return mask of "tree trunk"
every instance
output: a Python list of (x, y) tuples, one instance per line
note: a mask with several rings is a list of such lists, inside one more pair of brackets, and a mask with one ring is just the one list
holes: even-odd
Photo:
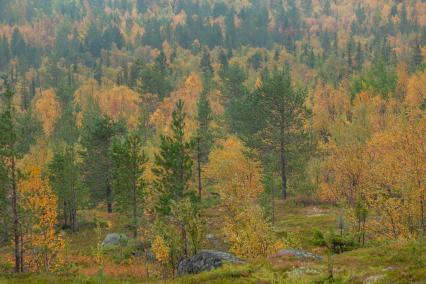
[(107, 210), (107, 213), (111, 213), (113, 212), (112, 203), (112, 190), (108, 179), (107, 183), (106, 194)]
[(198, 187), (199, 197), (201, 201), (202, 193), (202, 185), (201, 174), (202, 176), (201, 169), (201, 159), (200, 142), (200, 137), (197, 137), (197, 163), (198, 169), (197, 167), (198, 175)]
[(187, 257), (188, 257), (188, 247), (187, 236), (184, 224), (181, 224), (181, 236), (183, 241), (184, 251), (184, 256)]
[(274, 179), (274, 175), (272, 172), (272, 177), (271, 190), (272, 204), (271, 208), (272, 206), (272, 226), (275, 226), (275, 190)]
[(281, 135), (280, 142), (280, 164), (281, 168), (282, 188), (282, 198), (285, 199), (287, 198), (287, 180), (286, 165), (285, 148), (284, 139)]
[(76, 232), (78, 230), (77, 221), (77, 215), (76, 208), (74, 207), (72, 208), (71, 219), (71, 226), (72, 232)]
[(15, 264), (15, 273), (23, 272), (23, 261), (22, 242), (20, 226), (20, 222), (19, 218), (17, 204), (18, 204), (17, 197), (18, 199), (17, 193), (16, 170), (15, 159), (16, 158), (12, 157), (12, 211), (14, 223), (13, 229), (14, 233), (14, 242)]
[[(132, 181), (132, 189), (133, 197), (132, 195), (133, 203), (133, 224), (134, 226), (133, 231), (133, 235), (135, 239), (137, 238), (138, 234), (138, 229), (137, 210), (137, 193), (136, 178), (137, 180), (136, 173), (136, 168), (137, 166), (134, 159), (132, 159), (133, 164)], [(134, 149), (133, 153), (134, 157), (136, 156), (136, 152)]]
[(68, 216), (68, 208), (67, 203), (64, 199), (63, 210), (63, 228), (67, 228), (69, 227)]
[(73, 164), (71, 172), (72, 179), (71, 180), (72, 201), (71, 206), (71, 223), (71, 228), (73, 232), (76, 232), (78, 228), (77, 217), (77, 195), (75, 186), (74, 173), (74, 145), (72, 145), (71, 152), (71, 161)]

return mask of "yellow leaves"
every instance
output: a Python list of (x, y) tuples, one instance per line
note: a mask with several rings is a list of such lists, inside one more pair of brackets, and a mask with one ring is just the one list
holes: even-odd
[(158, 133), (169, 133), (172, 117), (172, 113), (176, 103), (180, 98), (184, 103), (184, 109), (187, 114), (185, 133), (190, 137), (196, 128), (197, 101), (199, 96), (203, 89), (203, 85), (200, 77), (197, 74), (193, 73), (188, 76), (181, 88), (171, 94), (171, 96), (164, 99), (157, 108), (155, 112), (150, 117), (150, 123), (155, 126)]
[(144, 28), (138, 24), (134, 22), (131, 28), (131, 32), (129, 36), (129, 40), (132, 44), (136, 44), (138, 39), (143, 36), (143, 35), (145, 32)]
[(257, 89), (260, 89), (262, 87), (263, 83), (261, 79), (259, 78), (257, 78), (256, 81), (255, 85)]
[(426, 72), (422, 72), (424, 73), (414, 75), (409, 79), (407, 88), (407, 92), (406, 96), (405, 101), (407, 105), (413, 108), (419, 108), (421, 105), (426, 99)]
[(46, 138), (42, 137), (37, 139), (36, 143), (30, 147), (30, 151), (26, 154), (25, 154), (23, 158), (18, 161), (18, 168), (25, 171), (29, 170), (33, 165), (37, 165), (41, 168), (49, 162), (53, 155), (51, 147), (50, 149)]
[(155, 257), (161, 264), (166, 265), (168, 264), (170, 255), (170, 250), (161, 236), (157, 235), (154, 240), (151, 247), (152, 251), (153, 252)]
[(26, 224), (28, 226), (27, 233), (23, 236), (27, 254), (25, 260), (31, 271), (52, 271), (58, 266), (62, 264), (63, 260), (61, 254), (65, 244), (62, 236), (58, 235), (55, 230), (55, 226), (57, 218), (57, 198), (50, 186), (48, 178), (42, 176), (41, 169), (36, 166), (31, 166), (28, 172), (28, 177), (20, 181), (19, 188), (22, 198), (20, 204), (25, 213), (24, 215), (28, 221)]
[(280, 241), (273, 240), (273, 235), (268, 223), (264, 219), (262, 209), (257, 205), (241, 209), (238, 213), (231, 217), (225, 217), (225, 220), (223, 230), (225, 237), (230, 246), (230, 251), (239, 256), (245, 258), (254, 259), (259, 257), (263, 257), (274, 254), (277, 251), (282, 248), (284, 244)]
[(136, 127), (139, 120), (139, 107), (140, 101), (139, 94), (125, 86), (107, 86), (103, 88), (99, 88), (95, 82), (91, 80), (78, 89), (75, 94), (75, 104), (79, 106), (84, 110), (87, 110), (89, 103), (93, 102), (97, 104), (102, 112), (102, 113), (107, 115), (114, 120), (124, 119), (128, 124), (130, 128)]
[(357, 199), (368, 205), (369, 215), (366, 226), (368, 234), (378, 238), (407, 239), (416, 237), (423, 231), (426, 205), (426, 152), (426, 117), (412, 119), (408, 118), (408, 122), (401, 118), (395, 120), (384, 129), (373, 133), (371, 137), (363, 143), (332, 144), (328, 149), (330, 156), (322, 165), (322, 181), (320, 187), (320, 193), (323, 198), (334, 201), (344, 201), (352, 207)]
[(248, 156), (250, 152), (237, 137), (230, 137), (211, 152), (205, 174), (206, 178), (214, 181), (214, 189), (219, 193), (221, 200), (220, 208), (223, 212), (224, 218), (224, 223), (223, 232), (232, 252), (240, 256), (248, 258), (255, 258), (273, 253), (277, 247), (275, 241), (272, 237), (269, 224), (264, 220), (261, 208), (255, 203), (259, 193), (263, 192), (262, 175), (262, 169), (259, 162), (251, 160)]
[(259, 193), (263, 192), (263, 186), (261, 181), (262, 177), (262, 171), (260, 163), (252, 160), (245, 155), (249, 151), (238, 138), (231, 136), (222, 143), (221, 147), (214, 148), (209, 157), (209, 162), (206, 168), (206, 177), (215, 181), (216, 183), (215, 189), (216, 189), (223, 199), (238, 203), (242, 202), (255, 200)]
[(52, 134), (56, 122), (60, 116), (61, 110), (61, 105), (53, 89), (48, 89), (48, 90), (38, 93), (34, 100), (34, 105), (36, 114), (40, 119), (42, 123), (44, 132), (48, 135)]
[(173, 30), (176, 30), (176, 27), (179, 25), (184, 26), (186, 24), (186, 20), (187, 16), (184, 10), (181, 10), (181, 12), (173, 17), (173, 22), (172, 26)]
[(345, 116), (349, 110), (350, 106), (350, 101), (349, 96), (344, 93), (343, 88), (337, 90), (330, 86), (319, 83), (310, 98), (312, 106), (313, 116), (313, 126), (315, 130), (322, 132), (327, 132), (332, 123)]

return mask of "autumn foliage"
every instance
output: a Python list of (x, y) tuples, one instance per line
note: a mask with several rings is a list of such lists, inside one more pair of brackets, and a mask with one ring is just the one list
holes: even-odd
[(57, 198), (52, 191), (47, 178), (42, 176), (41, 169), (33, 165), (28, 172), (28, 178), (20, 182), (19, 186), (22, 196), (21, 206), (24, 213), (27, 227), (24, 231), (24, 245), (27, 253), (25, 256), (26, 266), (32, 271), (52, 271), (63, 265), (63, 257), (64, 241), (61, 235), (57, 233), (55, 227), (57, 220)]
[(253, 160), (246, 155), (250, 152), (237, 137), (229, 137), (216, 149), (212, 150), (209, 163), (206, 170), (207, 178), (215, 182), (214, 187), (221, 199), (220, 209), (224, 219), (223, 232), (227, 242), (230, 244), (230, 250), (240, 256), (248, 258), (255, 258), (268, 255), (274, 252), (279, 248), (280, 243), (275, 241), (271, 233), (271, 227), (264, 218), (262, 210), (257, 203), (257, 198), (263, 190), (262, 179), (262, 169), (260, 163)]

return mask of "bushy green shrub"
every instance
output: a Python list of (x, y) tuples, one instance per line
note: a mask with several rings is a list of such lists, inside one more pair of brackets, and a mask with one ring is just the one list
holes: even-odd
[(343, 252), (352, 250), (360, 246), (358, 244), (351, 236), (336, 234), (332, 231), (325, 233), (325, 234), (320, 231), (315, 231), (313, 236), (312, 243), (317, 246), (325, 247), (333, 253), (338, 254)]

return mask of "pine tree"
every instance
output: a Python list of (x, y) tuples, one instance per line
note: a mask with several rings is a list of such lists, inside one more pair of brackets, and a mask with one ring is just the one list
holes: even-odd
[(265, 80), (259, 89), (265, 95), (264, 110), (266, 117), (266, 123), (265, 134), (269, 135), (272, 142), (279, 153), (279, 161), (281, 173), (282, 189), (282, 196), (285, 200), (287, 196), (287, 186), (289, 158), (288, 147), (293, 141), (294, 132), (301, 129), (301, 119), (305, 112), (304, 105), (304, 93), (294, 89), (291, 82), (290, 71), (288, 66), (279, 71), (275, 70), (270, 74), (266, 76)]
[(198, 190), (199, 196), (201, 199), (202, 191), (202, 166), (207, 162), (210, 151), (212, 144), (212, 135), (210, 127), (210, 124), (212, 120), (212, 112), (208, 98), (209, 88), (204, 85), (204, 90), (200, 95), (197, 106), (198, 110), (197, 118), (198, 126), (196, 136), (196, 142), (197, 164)]
[(61, 150), (55, 152), (53, 158), (48, 167), (49, 169), (49, 179), (52, 188), (58, 198), (59, 218), (62, 222), (62, 228), (70, 228), (74, 232), (78, 230), (77, 211), (81, 201), (83, 190), (79, 172), (80, 170), (77, 160), (75, 146), (73, 145), (67, 145)]
[(0, 70), (4, 69), (6, 67), (10, 60), (10, 52), (9, 43), (6, 37), (4, 35), (0, 40)]
[(211, 60), (209, 52), (207, 49), (204, 49), (202, 55), (202, 57), (200, 63), (201, 70), (203, 71), (204, 75), (205, 76), (209, 77), (209, 78), (213, 76), (213, 68), (211, 64)]
[(356, 69), (359, 70), (361, 69), (364, 62), (364, 57), (362, 47), (360, 42), (358, 42), (356, 50), (355, 59)]
[(100, 60), (98, 64), (97, 64), (95, 69), (94, 72), (94, 78), (97, 82), (100, 87), (102, 84), (102, 75), (103, 77), (102, 68), (102, 60)]
[(416, 70), (419, 66), (420, 67), (423, 61), (423, 57), (421, 48), (419, 43), (417, 39), (413, 50), (412, 61), (412, 70)]
[(132, 225), (131, 223), (134, 238), (138, 237), (139, 220), (143, 212), (144, 188), (145, 190), (146, 184), (144, 177), (145, 167), (148, 160), (142, 148), (142, 138), (136, 133), (132, 133), (123, 139), (117, 139), (112, 146), (113, 172), (113, 179), (114, 191), (116, 195), (116, 199), (121, 210), (122, 210), (132, 219)]
[(185, 119), (186, 115), (183, 108), (184, 104), (180, 99), (176, 105), (171, 118), (173, 118), (171, 127), (172, 131), (172, 136), (161, 136), (160, 148), (160, 152), (155, 155), (155, 165), (153, 172), (157, 178), (154, 185), (160, 194), (160, 198), (156, 208), (159, 214), (166, 216), (171, 213), (170, 208), (172, 201), (179, 201), (188, 196), (193, 196), (193, 192), (189, 189), (189, 182), (192, 176), (192, 167), (193, 163), (191, 155), (193, 144), (186, 140), (184, 131), (185, 125)]
[(402, 5), (401, 12), (399, 17), (400, 19), (400, 29), (401, 33), (407, 33), (409, 30), (409, 24), (407, 15), (407, 11), (406, 2), (404, 1), (403, 0)]
[(13, 31), (13, 32), (10, 45), (10, 49), (14, 57), (20, 57), (25, 56), (27, 49), (27, 45), (22, 35), (17, 27), (15, 27)]
[(219, 55), (219, 60), (221, 67), (221, 73), (223, 73), (228, 67), (228, 57), (227, 55), (223, 49), (221, 49)]
[(18, 157), (18, 152), (16, 148), (18, 142), (18, 138), (16, 126), (16, 110), (13, 105), (13, 97), (15, 93), (12, 87), (8, 82), (6, 78), (4, 78), (4, 89), (1, 96), (3, 107), (0, 116), (0, 179), (1, 177), (0, 183), (6, 191), (1, 194), (3, 198), (10, 196), (6, 203), (11, 209), (11, 213), (14, 242), (15, 272), (23, 272), (24, 268), (22, 235), (21, 226), (21, 219), (19, 213), (19, 201), (18, 178), (18, 172), (16, 164)]
[(81, 142), (85, 150), (82, 152), (83, 160), (83, 171), (84, 181), (91, 191), (94, 201), (105, 200), (107, 205), (107, 212), (112, 213), (113, 194), (111, 180), (111, 161), (109, 153), (114, 133), (114, 126), (115, 126), (109, 117), (100, 115), (96, 109), (85, 114), (83, 125), (83, 130)]

